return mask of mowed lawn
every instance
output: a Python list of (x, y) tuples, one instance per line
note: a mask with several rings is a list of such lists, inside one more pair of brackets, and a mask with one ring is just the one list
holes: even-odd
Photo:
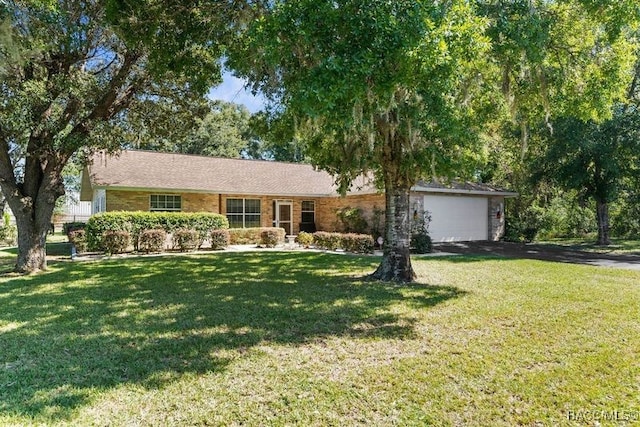
[[(303, 252), (256, 252), (132, 258), (93, 262), (58, 262), (46, 273), (25, 277), (4, 274), (0, 279), (0, 425), (268, 425), (333, 426), (428, 425), (481, 426), (632, 425), (640, 422), (640, 272), (536, 261), (462, 257), (414, 259), (420, 283), (407, 286), (362, 281), (361, 277), (375, 268), (378, 258)], [(5, 271), (13, 254), (0, 253)]]

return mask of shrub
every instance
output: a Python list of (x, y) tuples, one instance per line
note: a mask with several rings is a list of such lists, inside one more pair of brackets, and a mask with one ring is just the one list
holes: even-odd
[(196, 230), (183, 228), (174, 231), (172, 236), (172, 240), (173, 248), (176, 248), (183, 252), (186, 251), (195, 250), (199, 245), (200, 240), (199, 238), (199, 234)]
[(306, 248), (307, 248), (313, 244), (314, 240), (313, 234), (302, 231), (295, 237), (295, 242), (301, 245)]
[(214, 250), (219, 250), (224, 249), (229, 246), (230, 242), (230, 235), (229, 230), (222, 229), (220, 230), (215, 230), (211, 231), (210, 237), (211, 241), (211, 248)]
[(324, 232), (320, 231), (313, 234), (315, 244), (318, 248), (328, 250), (335, 250), (339, 248), (342, 244), (341, 233), (336, 233)]
[(255, 244), (257, 245), (262, 244), (262, 232), (266, 230), (278, 230), (278, 240), (280, 243), (284, 243), (285, 236), (285, 232), (283, 228), (263, 227), (257, 227), (253, 228), (239, 228), (229, 229), (230, 237), (230, 244), (234, 245), (243, 244)]
[(225, 216), (214, 213), (157, 212), (104, 212), (92, 216), (89, 220), (86, 227), (88, 244), (90, 249), (100, 250), (105, 248), (101, 247), (102, 235), (107, 231), (126, 231), (131, 234), (134, 244), (138, 243), (139, 234), (144, 230), (151, 229), (162, 229), (169, 234), (179, 229), (192, 229), (198, 232), (198, 246), (200, 246), (209, 235), (212, 230), (228, 228), (228, 221)]
[(280, 240), (280, 234), (282, 234), (282, 241), (284, 241), (285, 233), (285, 229), (275, 228), (266, 228), (261, 231), (261, 245), (265, 246), (268, 248), (272, 248), (276, 246)]
[(84, 230), (86, 226), (86, 222), (68, 222), (63, 224), (63, 234), (67, 235), (69, 239), (69, 243), (70, 241), (72, 243), (70, 238), (69, 237), (69, 236), (71, 232), (78, 230)]
[(358, 208), (346, 207), (337, 210), (336, 214), (342, 226), (342, 229), (347, 233), (363, 233), (367, 232), (368, 226), (367, 222), (364, 218), (362, 214), (362, 210)]
[(76, 249), (77, 253), (87, 252), (87, 246), (85, 230), (81, 229), (75, 229), (77, 230), (70, 231), (67, 236), (69, 241)]
[(138, 246), (139, 250), (147, 253), (154, 252), (160, 252), (164, 251), (167, 234), (164, 229), (151, 229), (149, 230), (143, 230), (139, 235)]
[(374, 248), (374, 241), (372, 236), (367, 234), (361, 234), (350, 233), (341, 235), (341, 247), (346, 251), (354, 253), (372, 253)]
[(3, 222), (0, 226), (0, 244), (9, 245), (11, 246), (17, 244), (17, 228), (10, 224), (10, 217), (8, 213), (9, 212), (5, 212), (3, 216)]
[(101, 245), (104, 249), (107, 254), (113, 254), (122, 253), (126, 251), (129, 246), (131, 238), (131, 234), (127, 231), (106, 231), (103, 235)]
[(423, 232), (421, 233), (416, 233), (412, 234), (411, 239), (411, 251), (415, 253), (420, 254), (430, 253), (432, 250), (432, 240), (428, 233)]

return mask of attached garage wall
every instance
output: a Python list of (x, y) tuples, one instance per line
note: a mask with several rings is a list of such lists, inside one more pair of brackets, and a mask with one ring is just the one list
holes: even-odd
[(424, 195), (424, 209), (431, 213), (431, 222), (429, 226), (429, 234), (434, 242), (468, 241), (479, 240), (488, 240), (488, 197), (479, 197), (444, 195)]

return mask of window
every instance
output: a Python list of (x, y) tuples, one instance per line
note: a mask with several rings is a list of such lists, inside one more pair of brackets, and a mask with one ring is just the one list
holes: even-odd
[(98, 213), (106, 211), (106, 190), (102, 189), (94, 191), (93, 197), (92, 210), (92, 214)]
[(238, 228), (261, 227), (261, 203), (260, 199), (226, 199), (226, 214), (229, 221), (229, 228)]
[(150, 211), (181, 211), (181, 195), (150, 195)]
[(315, 201), (303, 201), (301, 211), (301, 223), (308, 224), (315, 223)]

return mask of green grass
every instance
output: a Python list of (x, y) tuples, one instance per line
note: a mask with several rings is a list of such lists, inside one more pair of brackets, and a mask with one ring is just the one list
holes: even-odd
[(594, 237), (591, 239), (583, 239), (575, 238), (571, 239), (567, 238), (557, 239), (553, 239), (546, 241), (536, 242), (536, 244), (548, 245), (552, 245), (589, 252), (606, 254), (631, 255), (640, 255), (640, 240), (636, 240), (613, 238), (611, 240), (611, 244), (607, 246), (600, 246), (595, 244), (596, 238)]
[(375, 268), (378, 258), (310, 253), (256, 252), (118, 259), (98, 262), (57, 262), (45, 273), (26, 277), (0, 276), (0, 425), (457, 425), (482, 426), (585, 425), (594, 423), (568, 420), (569, 411), (588, 418), (586, 411), (615, 411), (634, 418), (640, 408), (640, 315), (640, 272), (533, 261), (475, 257), (423, 258), (414, 262), (421, 283), (408, 286), (364, 282), (359, 277)]

